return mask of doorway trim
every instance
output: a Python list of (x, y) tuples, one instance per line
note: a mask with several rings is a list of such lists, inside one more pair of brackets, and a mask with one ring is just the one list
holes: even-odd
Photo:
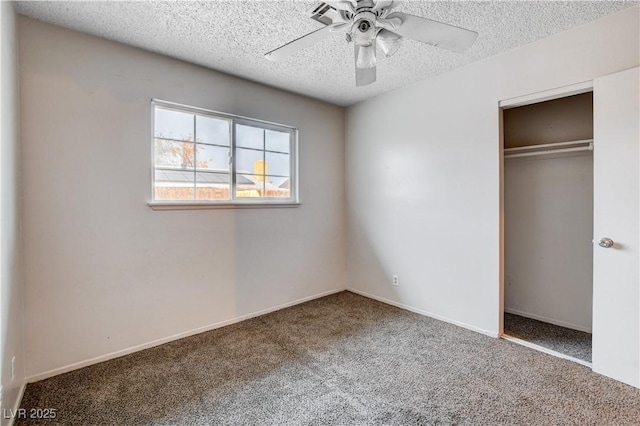
[[(507, 109), (563, 98), (593, 91), (594, 85), (593, 80), (589, 80), (569, 85), (558, 87), (502, 100), (498, 101), (499, 131), (498, 145), (499, 157), (499, 275), (499, 280), (498, 287), (499, 295), (498, 338), (504, 338), (504, 295), (505, 273), (505, 251), (504, 228), (505, 224), (504, 203), (505, 192), (504, 171), (504, 144), (503, 111)], [(557, 356), (553, 351), (542, 351)]]

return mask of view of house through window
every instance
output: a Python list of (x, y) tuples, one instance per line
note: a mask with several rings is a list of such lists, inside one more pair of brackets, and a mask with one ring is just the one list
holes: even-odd
[(233, 116), (172, 106), (154, 102), (154, 201), (218, 201), (235, 202), (268, 200), (295, 201), (294, 186), (294, 167), (295, 131), (291, 128)]

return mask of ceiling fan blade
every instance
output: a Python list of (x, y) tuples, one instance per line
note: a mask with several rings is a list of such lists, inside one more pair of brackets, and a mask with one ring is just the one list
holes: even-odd
[(385, 29), (381, 29), (378, 33), (376, 40), (378, 46), (382, 52), (385, 57), (390, 57), (395, 54), (401, 45), (403, 40), (401, 36)]
[(424, 18), (399, 12), (394, 12), (388, 15), (387, 19), (398, 18), (402, 19), (402, 24), (393, 31), (399, 35), (439, 47), (458, 52), (462, 52), (471, 46), (478, 36), (477, 32), (442, 23)]
[(362, 86), (370, 84), (376, 81), (376, 51), (375, 40), (370, 46), (362, 46), (355, 44), (355, 58), (356, 80), (356, 86)]
[(335, 34), (333, 25), (328, 25), (308, 34), (307, 34), (265, 54), (266, 59), (275, 60), (273, 61), (282, 59), (298, 51), (308, 47), (322, 40), (330, 37)]
[(329, 1), (325, 1), (323, 0), (324, 3), (328, 4), (332, 7), (337, 10), (346, 10), (352, 12), (354, 12), (357, 5), (357, 1), (355, 0), (345, 0)]

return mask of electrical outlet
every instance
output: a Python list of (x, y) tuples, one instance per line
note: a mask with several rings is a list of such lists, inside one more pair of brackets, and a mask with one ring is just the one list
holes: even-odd
[(11, 360), (11, 379), (12, 381), (15, 380), (15, 356), (13, 356)]
[(399, 286), (399, 279), (397, 275), (393, 275), (392, 280), (392, 285), (395, 286)]

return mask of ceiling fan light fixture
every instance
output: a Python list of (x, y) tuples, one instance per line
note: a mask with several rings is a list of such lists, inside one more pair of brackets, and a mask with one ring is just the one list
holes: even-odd
[(378, 33), (377, 38), (377, 43), (383, 55), (388, 58), (394, 55), (398, 50), (402, 44), (404, 38), (390, 31), (383, 29)]
[(363, 69), (372, 68), (376, 66), (376, 51), (375, 46), (372, 44), (367, 46), (363, 46), (357, 45), (356, 68)]

